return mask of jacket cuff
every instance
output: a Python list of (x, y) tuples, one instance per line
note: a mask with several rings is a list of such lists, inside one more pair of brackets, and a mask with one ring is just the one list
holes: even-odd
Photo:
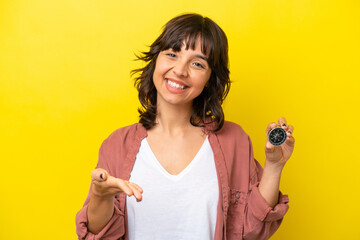
[(279, 195), (278, 202), (275, 206), (274, 208), (271, 208), (261, 194), (257, 186), (253, 186), (248, 201), (248, 205), (249, 209), (253, 214), (255, 217), (261, 221), (276, 221), (282, 219), (288, 210), (289, 206), (288, 204), (289, 200), (288, 195), (283, 195), (279, 190)]

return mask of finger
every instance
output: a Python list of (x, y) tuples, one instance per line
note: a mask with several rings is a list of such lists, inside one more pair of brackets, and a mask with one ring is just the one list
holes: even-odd
[(143, 189), (135, 183), (131, 182), (129, 183), (136, 188), (139, 192), (143, 193)]
[(275, 148), (274, 144), (273, 146), (268, 140), (265, 146), (265, 152), (269, 152), (270, 153), (274, 152)]
[(107, 180), (106, 183), (107, 185), (106, 186), (110, 188), (116, 188), (122, 191), (124, 190), (121, 187), (124, 185), (120, 185), (126, 181), (118, 178), (116, 178), (114, 177), (109, 175)]
[(119, 188), (129, 196), (132, 196), (134, 193), (131, 187), (129, 186), (128, 181), (120, 180), (122, 179), (116, 179), (118, 180), (117, 182), (118, 188)]
[(281, 127), (285, 128), (287, 126), (287, 122), (285, 118), (284, 117), (280, 117), (278, 121), (278, 123)]
[(101, 168), (97, 168), (92, 171), (91, 176), (92, 180), (95, 181), (102, 182), (107, 180), (109, 175), (107, 171), (106, 170)]
[(142, 199), (142, 194), (137, 188), (134, 184), (130, 183), (127, 185), (132, 189), (134, 197), (135, 197), (137, 201), (141, 201)]
[(296, 139), (292, 136), (290, 136), (290, 138), (289, 136), (285, 142), (287, 144), (291, 146), (294, 146), (295, 140)]
[(267, 135), (268, 134), (270, 130), (276, 127), (278, 125), (274, 122), (273, 122), (269, 124), (268, 125), (266, 131)]
[(291, 135), (293, 134), (294, 127), (292, 125), (288, 125), (287, 132), (288, 133)]

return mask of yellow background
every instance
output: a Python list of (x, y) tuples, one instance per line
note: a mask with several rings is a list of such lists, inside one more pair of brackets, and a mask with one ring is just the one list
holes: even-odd
[(239, 123), (251, 137), (256, 158), (263, 164), (264, 160), (265, 131), (267, 124), (283, 116), (295, 127), (296, 148), (282, 175), (281, 190), (290, 196), (290, 208), (281, 226), (272, 239), (282, 240), (325, 239), (360, 239), (359, 220), (360, 209), (359, 176), (359, 129), (360, 1), (308, 0), (251, 0), (233, 1), (183, 0), (179, 1), (61, 0), (1, 0), (0, 5), (0, 155), (1, 162), (0, 187), (0, 239), (75, 239), (75, 214), (81, 207), (88, 191), (91, 170), (96, 166), (99, 145), (113, 130), (138, 121), (137, 96), (129, 71), (143, 65), (133, 60), (135, 53), (146, 49), (161, 32), (161, 28), (170, 18), (185, 12), (197, 12), (211, 18), (221, 26), (228, 36), (232, 87), (224, 106), (226, 119)]

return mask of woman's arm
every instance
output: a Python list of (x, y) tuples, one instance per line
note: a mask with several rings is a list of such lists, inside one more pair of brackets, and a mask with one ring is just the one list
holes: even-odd
[(103, 198), (99, 196), (97, 196), (92, 193), (91, 194), (90, 199), (87, 211), (88, 222), (88, 226), (87, 226), (89, 231), (95, 234), (99, 233), (106, 225), (108, 223), (112, 216), (114, 211), (114, 201), (113, 197), (107, 198)]
[(293, 151), (295, 141), (292, 135), (294, 127), (291, 125), (288, 126), (284, 117), (279, 117), (278, 124), (274, 123), (269, 124), (266, 131), (268, 133), (269, 131), (277, 126), (281, 126), (285, 130), (287, 134), (287, 139), (283, 145), (277, 146), (272, 145), (268, 139), (266, 143), (265, 150), (266, 158), (264, 167), (263, 174), (258, 187), (261, 194), (269, 205), (269, 206), (274, 207), (278, 201), (280, 180), (282, 171), (287, 161), (290, 157)]
[(266, 159), (263, 174), (258, 187), (261, 194), (265, 200), (272, 208), (278, 203), (279, 189), (281, 175), (283, 167), (284, 166), (280, 166), (273, 164), (267, 160)]

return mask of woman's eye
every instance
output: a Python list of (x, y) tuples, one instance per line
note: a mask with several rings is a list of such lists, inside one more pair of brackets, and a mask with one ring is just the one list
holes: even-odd
[(168, 53), (165, 55), (169, 55), (167, 56), (174, 58), (172, 57), (176, 57), (176, 55), (172, 53)]
[(204, 65), (202, 65), (202, 64), (198, 62), (194, 62), (194, 65), (201, 68), (205, 69)]

